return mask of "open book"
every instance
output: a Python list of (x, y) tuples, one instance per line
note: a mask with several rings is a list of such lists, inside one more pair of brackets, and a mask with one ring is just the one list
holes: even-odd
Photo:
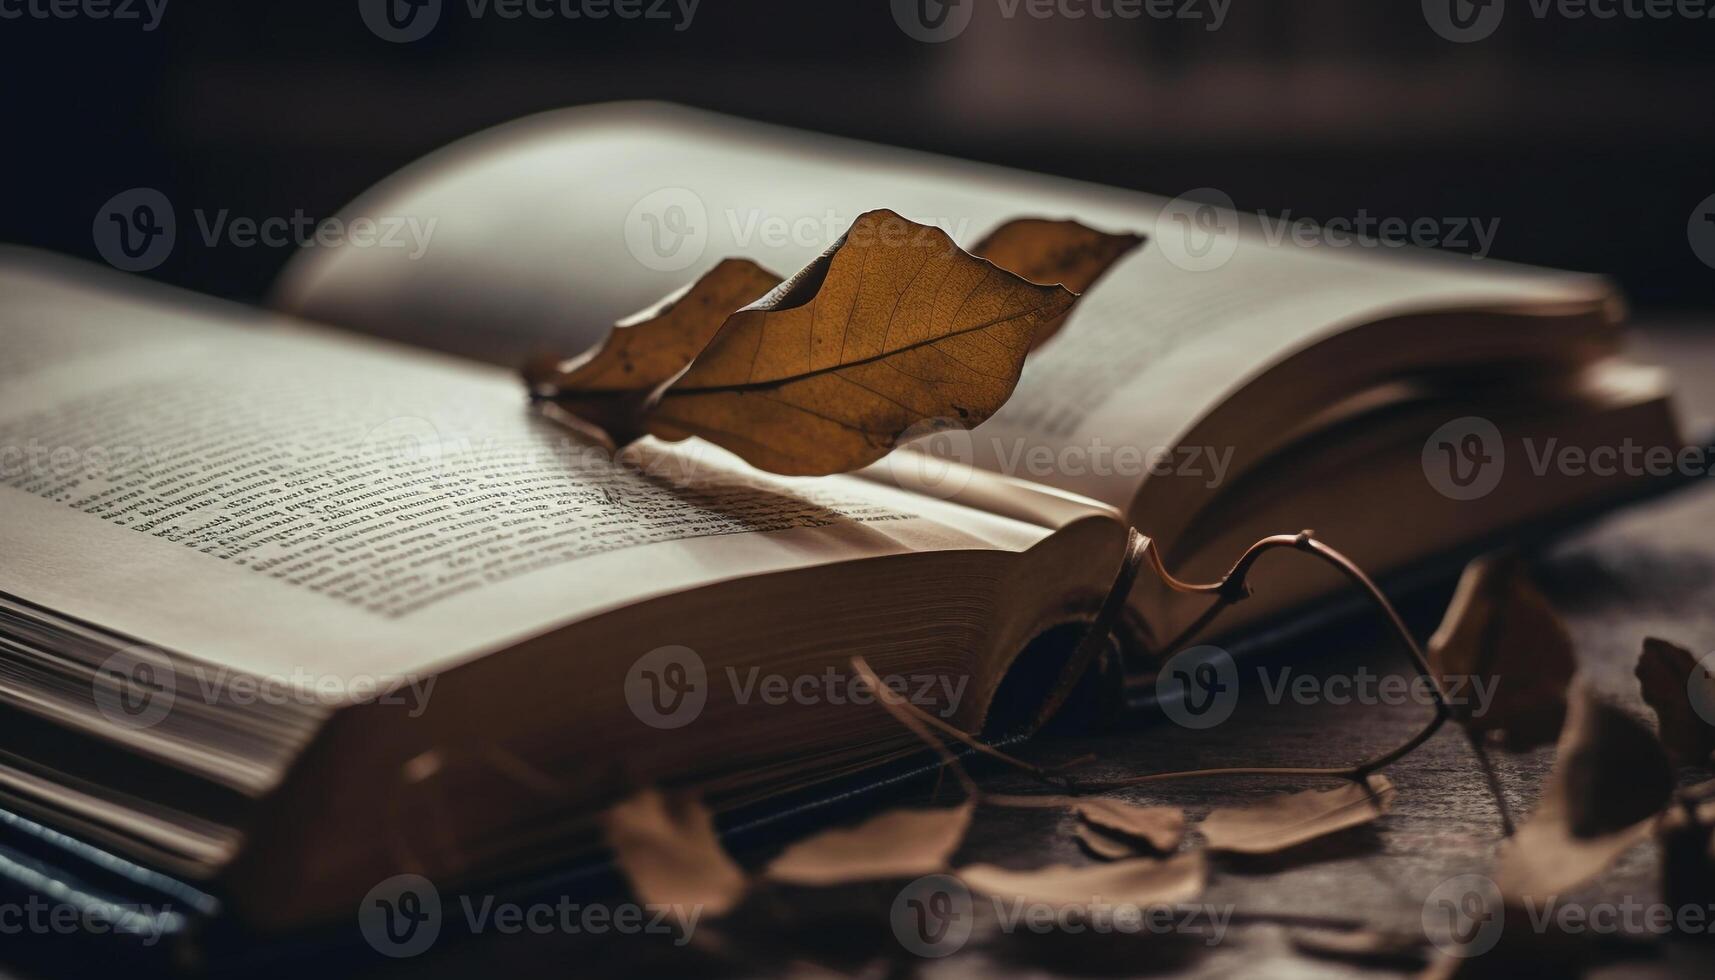
[[(358, 198), (343, 217), (412, 218), (433, 232), (425, 250), (306, 247), (281, 276), (272, 312), (240, 308), (39, 253), (8, 251), (0, 264), (0, 713), (15, 736), (0, 747), (0, 805), (150, 867), (203, 882), (265, 928), (346, 915), (376, 882), (406, 869), (446, 881), (537, 866), (588, 848), (599, 808), (645, 783), (697, 787), (721, 807), (756, 800), (893, 761), (921, 747), (849, 677), (855, 652), (921, 707), (980, 733), (1070, 646), (1032, 640), (1076, 634), (1109, 592), (1130, 525), (1153, 537), (1181, 578), (1214, 578), (1255, 537), (1307, 528), (1380, 574), (1519, 526), (1636, 495), (1644, 477), (1626, 468), (1553, 466), (1567, 449), (1680, 445), (1659, 373), (1619, 359), (1618, 300), (1603, 280), (1401, 250), (1274, 244), (1230, 212), (1211, 239), (1162, 199), (656, 106), (624, 105), (546, 114), (469, 139), (424, 160)], [(846, 476), (793, 480), (756, 471), (708, 444), (646, 442), (617, 457), (531, 411), (514, 369), (526, 353), (575, 350), (730, 254), (787, 274), (811, 259), (858, 214), (880, 206), (947, 229), (964, 244), (1006, 218), (1035, 214), (1152, 236), (1086, 293), (1063, 332), (1031, 357), (1014, 398), (987, 423)], [(1290, 556), (1264, 559), (1235, 628), (1333, 595), (1341, 582)], [(1198, 610), (1145, 576), (1129, 599), (1118, 641), (1136, 663)]]

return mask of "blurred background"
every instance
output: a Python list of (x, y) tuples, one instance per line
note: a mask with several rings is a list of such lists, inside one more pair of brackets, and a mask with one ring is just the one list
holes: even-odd
[[(146, 0), (0, 0), (0, 79), (5, 83), (2, 239), (95, 258), (91, 219), (113, 194), (139, 185), (160, 188), (181, 209), (326, 218), (374, 181), (451, 140), (537, 110), (616, 99), (665, 99), (771, 121), (1172, 195), (1203, 186), (1222, 189), (1243, 209), (1319, 219), (1368, 216), (1499, 221), (1492, 256), (1616, 275), (1639, 308), (1676, 311), (1715, 304), (1715, 220), (1698, 220), (1715, 205), (1715, 19), (1629, 17), (1618, 0), (1594, 0), (1616, 18), (1574, 17), (1554, 2), (1540, 16), (1532, 0), (1234, 0), (1055, 0), (1041, 18), (1042, 0), (688, 0), (669, 0), (651, 16), (566, 17), (555, 0), (533, 0), (539, 18), (513, 0), (445, 0), (422, 38), (396, 43), (366, 24), (362, 0), (220, 3), (168, 0), (152, 30)], [(265, 292), (290, 247), (182, 247), (147, 275), (224, 296), (254, 301)], [(910, 18), (957, 31), (933, 44), (911, 36)], [(648, 14), (660, 0), (618, 0)], [(108, 5), (138, 18), (91, 16)]]

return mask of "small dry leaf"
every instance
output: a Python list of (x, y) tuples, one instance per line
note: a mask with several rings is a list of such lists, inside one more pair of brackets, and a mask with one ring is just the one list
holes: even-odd
[(757, 300), (779, 284), (781, 277), (747, 259), (726, 258), (696, 281), (615, 325), (601, 345), (565, 362), (555, 358), (534, 361), (525, 368), (525, 380), (533, 392), (553, 399), (557, 405), (608, 432), (617, 442), (630, 441), (639, 411), (652, 393), (687, 367), (710, 341), (733, 312)]
[(1565, 715), (1565, 693), (1576, 667), (1570, 635), (1554, 610), (1528, 579), (1519, 560), (1510, 556), (1482, 558), (1467, 565), (1440, 626), (1428, 643), (1430, 667), (1445, 681), (1455, 716), (1468, 729), (1497, 736), (1506, 748), (1516, 751), (1554, 741)]
[(1142, 806), (1107, 798), (1093, 798), (1078, 801), (1077, 810), (1080, 817), (1089, 824), (1108, 832), (1143, 841), (1159, 852), (1171, 852), (1177, 848), (1185, 834), (1185, 819), (1183, 811), (1176, 807), (1160, 806)]
[(732, 908), (742, 898), (747, 885), (744, 873), (721, 846), (709, 811), (696, 797), (668, 797), (657, 789), (649, 788), (603, 812), (601, 820), (606, 839), (638, 899), (651, 904), (701, 907), (708, 916), (719, 916)]
[[(971, 253), (1032, 282), (1045, 285), (1058, 284), (1077, 294), (1082, 294), (1122, 257), (1143, 243), (1146, 239), (1134, 234), (1111, 234), (1087, 227), (1076, 221), (1035, 218), (1019, 218), (1004, 223), (993, 230), (971, 249)], [(1038, 347), (1054, 336), (1065, 324), (1068, 315), (1063, 315), (1038, 326), (1031, 346)]]
[(1202, 892), (1206, 875), (1206, 862), (1202, 852), (1193, 852), (1167, 859), (1142, 858), (1078, 867), (1056, 865), (1025, 871), (1014, 871), (987, 864), (972, 865), (954, 872), (972, 890), (994, 898), (1058, 906), (1087, 906), (1098, 902), (1147, 906), (1171, 905), (1192, 900)]
[(1067, 312), (1076, 297), (1060, 286), (1039, 286), (964, 252), (941, 230), (912, 222), (888, 210), (865, 212), (824, 255), (761, 300), (733, 314), (687, 370), (659, 392), (644, 417), (646, 432), (671, 441), (697, 435), (732, 451), (761, 468), (790, 475), (824, 475), (857, 469), (886, 455), (901, 436), (937, 419), (970, 428), (991, 416), (1011, 394), (1038, 326)]
[(1365, 963), (1406, 964), (1422, 964), (1428, 959), (1423, 933), (1391, 932), (1363, 929), (1345, 931), (1328, 929), (1302, 929), (1291, 932), (1290, 938), (1295, 948), (1312, 956)]
[(1680, 791), (1656, 824), (1656, 835), (1661, 848), (1661, 874), (1663, 898), (1670, 908), (1715, 907), (1715, 782), (1705, 782)]
[(1114, 860), (1138, 856), (1138, 851), (1131, 843), (1108, 835), (1086, 824), (1080, 824), (1075, 827), (1074, 834), (1079, 844), (1091, 855), (1104, 860)]
[(1566, 725), (1557, 748), (1556, 764), (1537, 808), (1500, 849), (1493, 878), (1503, 897), (1510, 901), (1528, 897), (1543, 900), (1561, 894), (1601, 872), (1634, 844), (1648, 836), (1652, 820), (1667, 802), (1673, 787), (1673, 772), (1654, 734), (1624, 710), (1600, 699), (1580, 683), (1574, 688)]
[(975, 804), (968, 803), (951, 809), (898, 809), (882, 813), (852, 828), (835, 828), (790, 845), (766, 868), (767, 877), (792, 884), (823, 886), (852, 881), (918, 876), (944, 870), (971, 823)]
[(1198, 827), (1211, 850), (1250, 854), (1274, 853), (1338, 831), (1365, 824), (1387, 813), (1398, 794), (1390, 780), (1382, 774), (1371, 774), (1367, 785), (1351, 782), (1329, 791), (1308, 791), (1273, 797), (1248, 807), (1214, 809)]
[(1715, 727), (1703, 714), (1715, 707), (1715, 679), (1690, 651), (1665, 640), (1652, 637), (1645, 639), (1635, 671), (1644, 699), (1656, 713), (1661, 741), (1676, 762), (1687, 765), (1706, 764), (1715, 750)]

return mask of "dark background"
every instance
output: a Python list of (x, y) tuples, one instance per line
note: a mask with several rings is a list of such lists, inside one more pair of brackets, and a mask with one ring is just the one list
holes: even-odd
[[(612, 99), (662, 98), (779, 122), (1165, 193), (1215, 186), (1245, 208), (1323, 219), (1357, 215), (1500, 219), (1495, 256), (1614, 274), (1642, 309), (1715, 306), (1715, 272), (1691, 251), (1686, 226), (1715, 187), (1715, 20), (1535, 17), (1527, 0), (1513, 0), (1493, 37), (1455, 45), (1430, 30), (1419, 0), (1234, 0), (1220, 31), (1202, 21), (1003, 18), (1001, 0), (977, 0), (969, 29), (945, 44), (915, 42), (896, 26), (887, 0), (701, 0), (687, 31), (660, 20), (472, 17), (465, 0), (448, 0), (435, 30), (416, 43), (390, 44), (365, 28), (355, 0), (170, 0), (157, 30), (108, 19), (0, 19), (2, 239), (93, 257), (92, 218), (111, 195), (136, 185), (162, 189), (180, 210), (229, 208), (233, 215), (326, 217), (378, 178), (453, 139), (537, 110)], [(147, 275), (225, 296), (258, 299), (286, 258), (286, 248), (204, 247), (199, 240)]]

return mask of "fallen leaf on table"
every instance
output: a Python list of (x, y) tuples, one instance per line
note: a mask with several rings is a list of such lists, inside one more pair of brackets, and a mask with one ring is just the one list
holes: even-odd
[(1339, 831), (1365, 824), (1387, 813), (1398, 794), (1390, 780), (1380, 774), (1371, 774), (1367, 786), (1353, 781), (1333, 790), (1302, 792), (1268, 798), (1257, 804), (1240, 808), (1216, 808), (1198, 826), (1210, 850), (1250, 854), (1271, 854)]
[[(970, 250), (972, 254), (1037, 284), (1060, 284), (1075, 294), (1082, 294), (1116, 262), (1146, 240), (1135, 234), (1111, 234), (1087, 227), (1076, 221), (1019, 217), (996, 227)], [(1040, 325), (1032, 341), (1032, 347), (1041, 346), (1065, 325), (1067, 313)]]
[(944, 870), (970, 825), (975, 805), (968, 803), (951, 809), (898, 809), (882, 813), (852, 828), (835, 828), (790, 845), (767, 867), (766, 876), (775, 880), (819, 887), (843, 882), (898, 877), (913, 877)]
[(1564, 731), (1558, 744), (1556, 762), (1538, 806), (1499, 851), (1493, 879), (1507, 901), (1528, 897), (1545, 900), (1567, 891), (1601, 872), (1634, 844), (1648, 836), (1652, 820), (1667, 803), (1673, 787), (1673, 772), (1655, 736), (1637, 719), (1578, 684), (1574, 689)]
[(1423, 964), (1428, 958), (1423, 933), (1417, 933), (1368, 930), (1299, 929), (1292, 932), (1289, 937), (1295, 948), (1310, 955), (1330, 959), (1360, 962), (1398, 964)]
[(1076, 297), (1060, 286), (1038, 286), (960, 250), (944, 232), (883, 210), (864, 213), (829, 251), (760, 301), (733, 314), (687, 370), (659, 392), (644, 417), (646, 432), (671, 441), (697, 435), (732, 451), (761, 468), (790, 475), (823, 475), (857, 469), (884, 456), (903, 434), (935, 419), (969, 428), (988, 418), (1010, 397), (1038, 326), (1067, 312)]
[(1656, 825), (1656, 835), (1661, 848), (1662, 897), (1670, 908), (1715, 907), (1715, 782), (1706, 782), (1679, 791)]
[(688, 366), (710, 341), (732, 313), (764, 296), (780, 282), (779, 276), (747, 259), (727, 258), (692, 283), (615, 325), (602, 344), (570, 360), (540, 359), (525, 367), (525, 380), (534, 394), (552, 398), (557, 405), (608, 432), (616, 442), (629, 442), (638, 434), (633, 428), (648, 396)]
[(1708, 720), (1704, 711), (1715, 717), (1715, 676), (1703, 668), (1692, 652), (1665, 640), (1652, 637), (1645, 639), (1635, 671), (1644, 699), (1656, 713), (1660, 739), (1672, 758), (1682, 765), (1706, 765), (1715, 749), (1715, 725)]
[(1074, 807), (1086, 801), (1088, 797), (1054, 794), (999, 794), (983, 793), (980, 799), (980, 804), (1009, 808), (1069, 808)]
[(1526, 576), (1521, 562), (1512, 555), (1480, 559), (1467, 565), (1441, 624), (1430, 640), (1427, 653), (1432, 670), (1446, 682), (1454, 718), (1471, 731), (1496, 735), (1507, 749), (1516, 751), (1554, 741), (1565, 715), (1565, 693), (1576, 667), (1570, 635), (1554, 610)]
[(1077, 812), (1085, 822), (1101, 830), (1144, 841), (1157, 851), (1170, 852), (1176, 849), (1183, 838), (1185, 830), (1185, 819), (1183, 811), (1175, 807), (1161, 806), (1142, 806), (1107, 798), (1089, 798), (1077, 802)]
[(1138, 851), (1131, 843), (1109, 835), (1086, 824), (1080, 824), (1075, 827), (1074, 836), (1082, 847), (1093, 856), (1105, 860), (1114, 860), (1138, 856)]
[(1151, 906), (1170, 905), (1195, 899), (1202, 891), (1206, 875), (1206, 861), (1200, 851), (1165, 859), (1140, 858), (1079, 867), (1056, 865), (1025, 871), (1014, 871), (983, 863), (959, 869), (954, 873), (972, 890), (994, 898), (1058, 906), (1084, 906), (1099, 903)]
[(650, 787), (604, 812), (600, 818), (605, 837), (636, 896), (646, 904), (696, 906), (715, 917), (731, 909), (742, 898), (747, 885), (744, 873), (721, 846), (709, 810), (695, 797), (669, 797)]

